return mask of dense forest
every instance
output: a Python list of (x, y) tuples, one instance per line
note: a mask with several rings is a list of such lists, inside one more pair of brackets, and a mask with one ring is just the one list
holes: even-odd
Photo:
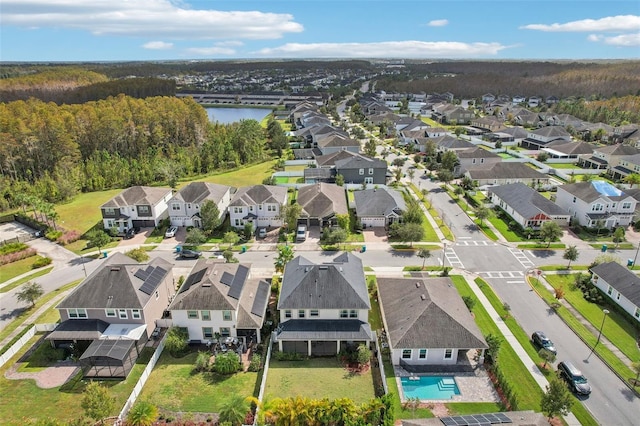
[(92, 191), (162, 182), (173, 184), (180, 177), (202, 174), (263, 160), (267, 156), (265, 131), (256, 120), (246, 120), (228, 125), (210, 124), (205, 110), (190, 98), (156, 97), (141, 99), (120, 95), (103, 100), (76, 105), (58, 105), (34, 99), (0, 104), (0, 209), (4, 210), (12, 206), (12, 194), (22, 191), (32, 193), (49, 202), (59, 202), (70, 198), (79, 191)]
[(458, 98), (479, 98), (486, 93), (500, 94), (544, 97), (555, 96), (559, 98), (580, 97), (587, 99), (598, 99), (640, 94), (640, 61), (630, 61), (605, 63), (555, 62), (505, 62), (453, 61), (452, 62), (408, 63), (399, 73), (382, 77), (377, 80), (376, 89), (389, 92), (410, 93), (435, 93), (451, 92)]

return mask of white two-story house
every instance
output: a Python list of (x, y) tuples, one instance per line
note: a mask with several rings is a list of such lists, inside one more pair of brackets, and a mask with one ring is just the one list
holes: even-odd
[(175, 194), (168, 203), (169, 207), (169, 214), (171, 225), (180, 226), (193, 226), (199, 228), (203, 227), (200, 214), (201, 205), (206, 201), (210, 201), (214, 203), (218, 209), (220, 220), (226, 216), (234, 189), (229, 186), (204, 182), (191, 182)]
[(255, 185), (253, 186), (239, 188), (233, 196), (229, 205), (230, 222), (231, 226), (238, 229), (242, 229), (246, 223), (251, 223), (254, 229), (261, 227), (277, 227), (282, 226), (283, 222), (280, 214), (282, 206), (286, 204), (288, 197), (287, 188), (270, 185)]
[(301, 256), (295, 258), (286, 264), (278, 304), (280, 323), (275, 333), (274, 337), (280, 351), (299, 353), (308, 356), (322, 356), (335, 355), (343, 349), (353, 348), (360, 344), (369, 344), (373, 338), (368, 319), (368, 313), (371, 306), (368, 294), (362, 262), (359, 258), (347, 251), (326, 263), (316, 264)]
[(626, 227), (631, 223), (637, 202), (633, 197), (605, 181), (592, 181), (563, 185), (558, 187), (556, 204), (570, 213), (573, 219), (583, 226), (605, 228), (609, 229), (620, 226)]
[(200, 258), (192, 271), (180, 288), (169, 308), (174, 326), (186, 328), (191, 341), (210, 342), (217, 338), (233, 337), (246, 340), (245, 344), (260, 342), (260, 330), (263, 324), (271, 286), (266, 281), (251, 278), (250, 265), (244, 264), (222, 263), (212, 259)]
[(616, 262), (607, 262), (595, 266), (591, 268), (593, 284), (609, 297), (611, 301), (619, 306), (636, 319), (640, 323), (640, 278), (634, 273), (625, 267)]
[(140, 227), (155, 227), (159, 225), (160, 221), (168, 216), (168, 202), (172, 196), (172, 192), (171, 188), (162, 188), (139, 186), (136, 186), (126, 189), (116, 196), (102, 205), (101, 210), (103, 221), (103, 225), (105, 229), (116, 228), (119, 233), (124, 232), (131, 228)]

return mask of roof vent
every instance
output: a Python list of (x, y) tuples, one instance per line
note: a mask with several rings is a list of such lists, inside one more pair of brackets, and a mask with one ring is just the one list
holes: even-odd
[(421, 297), (421, 300), (425, 301), (426, 299), (426, 298), (425, 294), (421, 294), (420, 299)]
[(319, 269), (322, 270), (328, 270), (328, 266), (324, 265), (326, 266), (319, 266)]
[(118, 266), (114, 266), (113, 268), (112, 266), (110, 270), (113, 271), (120, 271), (120, 267)]
[(420, 288), (420, 282), (416, 282), (415, 284), (416, 288)]
[(214, 276), (218, 274), (218, 270), (216, 269), (214, 269), (213, 274)]

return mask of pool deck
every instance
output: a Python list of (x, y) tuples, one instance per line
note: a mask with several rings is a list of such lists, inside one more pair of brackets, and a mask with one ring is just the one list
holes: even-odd
[(399, 391), (401, 402), (405, 402), (406, 400), (401, 382), (401, 377), (422, 376), (431, 376), (452, 377), (455, 379), (460, 395), (453, 395), (450, 399), (438, 400), (421, 400), (421, 402), (431, 402), (435, 403), (450, 402), (500, 402), (499, 397), (487, 373), (482, 366), (477, 368), (473, 372), (455, 373), (426, 373), (414, 374), (407, 371), (399, 366), (394, 366), (394, 371), (396, 378), (397, 387)]

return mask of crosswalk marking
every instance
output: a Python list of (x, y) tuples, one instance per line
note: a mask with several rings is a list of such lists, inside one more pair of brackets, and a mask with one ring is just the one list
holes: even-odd
[(514, 248), (509, 248), (509, 250), (520, 263), (526, 268), (530, 268), (534, 266), (534, 264), (526, 255), (522, 250)]
[[(520, 278), (525, 276), (524, 271), (485, 271), (483, 272), (479, 272), (479, 275), (484, 278), (499, 278), (503, 279), (508, 278)], [(519, 282), (524, 282), (522, 281), (516, 281)]]
[(444, 256), (449, 263), (452, 267), (457, 267), (461, 269), (465, 269), (463, 264), (455, 252), (452, 248), (448, 247), (444, 252)]
[(456, 245), (465, 246), (485, 246), (494, 245), (496, 244), (492, 242), (482, 241), (466, 240), (464, 241), (458, 241), (457, 240)]

